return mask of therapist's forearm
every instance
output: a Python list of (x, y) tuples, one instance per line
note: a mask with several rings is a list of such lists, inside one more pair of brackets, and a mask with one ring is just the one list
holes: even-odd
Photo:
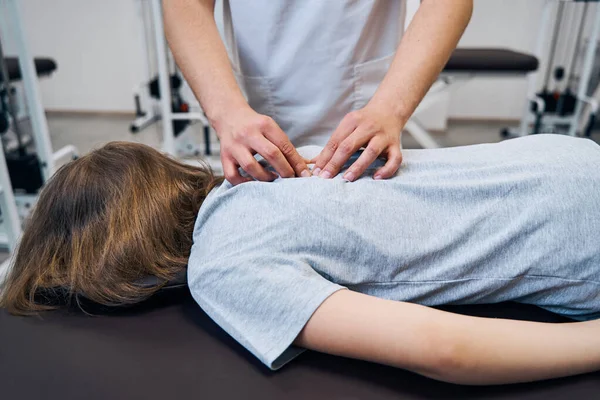
[(427, 92), (447, 62), (469, 22), (472, 13), (473, 5), (473, 0), (423, 0), (401, 41), (392, 64), (388, 72), (370, 103), (381, 109), (386, 109), (402, 123), (407, 121)]
[(176, 61), (207, 116), (213, 125), (235, 107), (247, 106), (247, 103), (235, 79), (227, 52), (216, 25), (214, 17), (214, 0), (163, 0), (165, 31), (167, 39)]

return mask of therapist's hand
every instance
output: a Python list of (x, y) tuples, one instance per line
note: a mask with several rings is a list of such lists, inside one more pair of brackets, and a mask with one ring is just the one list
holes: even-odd
[(257, 113), (248, 106), (243, 106), (229, 112), (225, 118), (214, 125), (220, 140), (221, 152), (221, 159), (226, 179), (234, 185), (253, 180), (242, 176), (237, 168), (241, 167), (244, 171), (257, 180), (262, 181), (271, 181), (277, 178), (275, 174), (267, 170), (256, 161), (254, 155), (258, 153), (272, 166), (282, 178), (301, 176), (306, 177), (311, 175), (304, 158), (300, 156), (287, 136), (272, 118)]
[(349, 181), (353, 181), (362, 175), (367, 168), (380, 156), (387, 159), (386, 164), (375, 172), (374, 179), (386, 179), (392, 177), (400, 167), (402, 160), (400, 137), (404, 122), (398, 119), (394, 113), (383, 108), (368, 103), (364, 108), (347, 114), (338, 126), (323, 150), (315, 159), (315, 165), (312, 173), (326, 179), (338, 174), (343, 166), (353, 154), (361, 148), (366, 147), (362, 154), (349, 168), (345, 173), (343, 177)]

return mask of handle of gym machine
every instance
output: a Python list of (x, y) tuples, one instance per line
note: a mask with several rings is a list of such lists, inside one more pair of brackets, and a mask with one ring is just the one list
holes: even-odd
[(583, 133), (584, 137), (590, 137), (596, 123), (596, 117), (598, 113), (599, 107), (598, 101), (593, 97), (589, 97), (587, 96), (580, 100), (584, 101), (583, 102), (588, 104), (591, 109), (590, 115), (585, 129)]
[(545, 111), (545, 102), (543, 98), (539, 96), (535, 96), (535, 97), (531, 99), (531, 109), (535, 116), (535, 120), (532, 134), (536, 134), (540, 133), (543, 115)]
[(592, 114), (591, 114), (589, 118), (588, 123), (584, 132), (584, 136), (588, 138), (592, 137), (591, 136), (591, 133), (596, 123), (596, 114), (594, 113)]

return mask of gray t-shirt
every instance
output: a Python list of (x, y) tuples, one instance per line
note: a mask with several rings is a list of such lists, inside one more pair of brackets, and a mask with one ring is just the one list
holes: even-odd
[(197, 219), (188, 272), (190, 289), (197, 302), (213, 320), (270, 368), (276, 369), (302, 351), (291, 344), (316, 309), (330, 294), (344, 288), (383, 298), (427, 305), (489, 303), (512, 300), (536, 305), (578, 320), (600, 318), (600, 147), (590, 140), (551, 135), (538, 135), (492, 144), (430, 150), (404, 150), (404, 163), (394, 179), (374, 181), (371, 170), (355, 182), (347, 182), (339, 175), (329, 181), (316, 177), (277, 180), (271, 183), (251, 182), (232, 187), (227, 181), (211, 192), (202, 206)]

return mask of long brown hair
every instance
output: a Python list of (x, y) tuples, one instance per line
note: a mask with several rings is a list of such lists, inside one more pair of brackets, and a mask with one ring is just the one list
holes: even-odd
[(196, 167), (180, 163), (145, 145), (126, 142), (112, 142), (62, 167), (51, 179), (41, 193), (33, 214), (27, 223), (12, 266), (1, 294), (0, 304), (14, 314), (29, 314), (54, 308), (35, 297), (41, 290), (66, 289), (70, 298), (81, 296), (102, 305), (118, 305), (136, 303), (152, 295), (160, 287), (144, 288), (135, 284), (140, 278), (151, 275), (166, 281), (185, 268), (192, 245), (192, 231), (200, 205), (212, 188), (222, 182), (223, 178), (214, 176), (209, 167)]

